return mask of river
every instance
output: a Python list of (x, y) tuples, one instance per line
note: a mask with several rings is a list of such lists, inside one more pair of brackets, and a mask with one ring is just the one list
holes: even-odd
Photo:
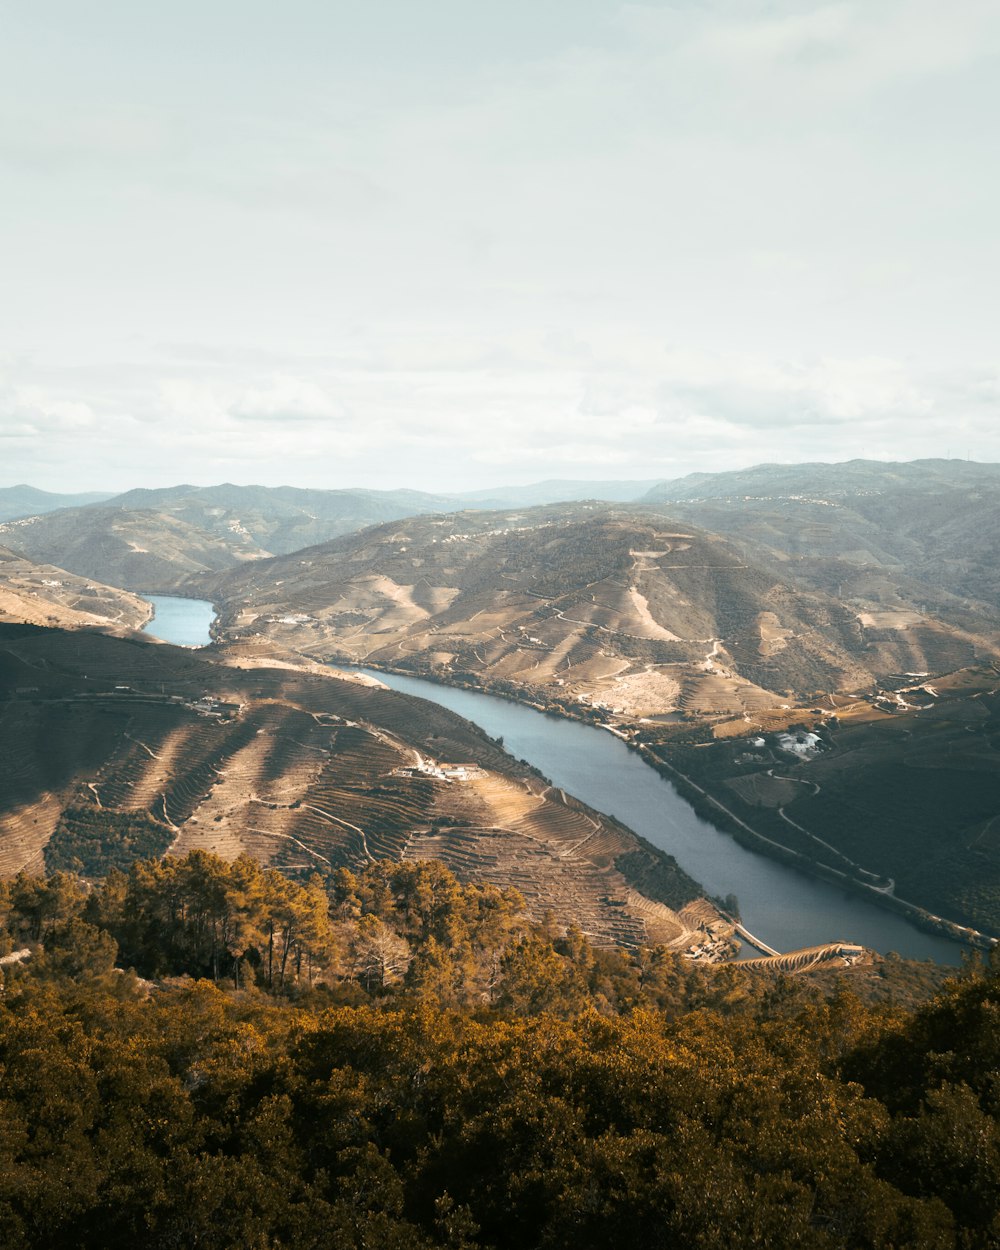
[(550, 715), (504, 699), (425, 680), (371, 670), (363, 670), (397, 691), (431, 700), (473, 721), (493, 737), (502, 737), (507, 751), (535, 766), (555, 784), (600, 811), (612, 814), (653, 844), (674, 856), (680, 865), (714, 897), (736, 894), (745, 927), (781, 952), (833, 941), (859, 943), (884, 954), (893, 951), (906, 957), (959, 965), (963, 946), (922, 930), (859, 896), (750, 851), (700, 818), (669, 782), (619, 739), (606, 731)]
[(144, 632), (163, 641), (177, 645), (196, 648), (208, 645), (211, 641), (210, 628), (216, 616), (214, 606), (208, 601), (161, 595), (147, 595), (143, 597), (154, 607), (154, 616), (144, 627)]
[[(744, 926), (756, 936), (782, 952), (831, 941), (860, 943), (876, 951), (958, 965), (963, 947), (946, 939), (921, 931), (902, 918), (858, 896), (750, 851), (700, 818), (672, 786), (619, 739), (604, 731), (492, 696), (401, 675), (370, 671), (371, 675), (397, 691), (434, 701), (481, 726), (490, 736), (503, 738), (507, 751), (535, 766), (558, 786), (602, 812), (612, 814), (661, 849), (674, 856), (681, 866), (713, 896), (737, 895)], [(149, 595), (156, 614), (145, 631), (165, 641), (193, 648), (208, 645), (215, 610), (208, 601)]]

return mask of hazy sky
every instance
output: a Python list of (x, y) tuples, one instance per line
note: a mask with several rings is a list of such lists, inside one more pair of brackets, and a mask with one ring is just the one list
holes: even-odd
[(63, 0), (0, 1), (0, 485), (25, 481), (54, 490), (217, 481), (458, 489), (552, 477), (650, 478), (778, 460), (961, 456), (1000, 461), (1000, 295), (1000, 3), (988, 0), (869, 0), (823, 4), (745, 0), (636, 4), (596, 0), (365, 0)]

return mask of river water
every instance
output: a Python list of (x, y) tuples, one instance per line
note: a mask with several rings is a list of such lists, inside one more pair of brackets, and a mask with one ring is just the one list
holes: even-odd
[(213, 605), (207, 601), (171, 596), (145, 595), (146, 600), (154, 606), (154, 616), (144, 627), (144, 632), (163, 641), (187, 647), (203, 647), (211, 642), (210, 627), (216, 615)]
[(884, 954), (893, 951), (906, 957), (950, 964), (961, 963), (961, 945), (920, 930), (903, 918), (855, 895), (753, 852), (701, 819), (669, 782), (613, 734), (496, 697), (424, 680), (371, 670), (363, 670), (397, 691), (431, 700), (476, 723), (493, 737), (502, 737), (507, 751), (535, 766), (555, 784), (601, 812), (611, 814), (670, 855), (712, 895), (722, 898), (731, 893), (737, 896), (744, 925), (752, 933), (782, 952), (833, 941), (859, 943)]
[[(859, 943), (885, 954), (893, 950), (906, 957), (958, 965), (963, 947), (946, 939), (922, 932), (906, 920), (850, 893), (750, 851), (697, 816), (673, 786), (617, 738), (606, 732), (499, 698), (415, 678), (373, 671), (369, 674), (397, 691), (431, 700), (476, 723), (493, 737), (502, 737), (509, 752), (535, 766), (555, 784), (602, 812), (614, 815), (653, 844), (674, 856), (683, 868), (711, 894), (720, 898), (735, 893), (746, 928), (775, 948), (785, 951), (831, 941)], [(210, 643), (209, 628), (216, 615), (212, 604), (201, 600), (149, 595), (156, 612), (145, 632), (176, 645), (200, 647)]]

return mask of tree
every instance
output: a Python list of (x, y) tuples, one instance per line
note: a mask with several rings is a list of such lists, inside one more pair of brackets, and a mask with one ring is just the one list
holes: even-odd
[(30, 876), (22, 871), (10, 885), (8, 895), (9, 923), (18, 935), (34, 942), (41, 942), (52, 928), (64, 924), (82, 911), (87, 897), (85, 891), (77, 878), (65, 872), (58, 872), (47, 878)]
[(409, 967), (412, 957), (409, 943), (376, 916), (364, 916), (359, 922), (352, 952), (355, 972), (368, 986), (383, 990), (389, 985), (400, 980)]

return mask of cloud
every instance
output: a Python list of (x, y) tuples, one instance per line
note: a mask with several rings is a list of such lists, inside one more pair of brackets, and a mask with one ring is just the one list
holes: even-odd
[(226, 407), (229, 415), (239, 420), (266, 422), (343, 422), (349, 415), (347, 409), (336, 401), (314, 382), (292, 377), (277, 377), (262, 385), (245, 389)]
[(239, 353), (213, 377), (186, 373), (183, 360), (143, 385), (142, 375), (104, 378), (19, 378), (2, 385), (0, 435), (24, 448), (43, 442), (69, 484), (107, 487), (232, 478), (275, 484), (286, 481), (322, 486), (371, 485), (453, 490), (496, 485), (499, 467), (507, 478), (551, 476), (628, 477), (671, 476), (696, 469), (735, 468), (766, 460), (842, 460), (860, 456), (902, 459), (939, 455), (958, 447), (980, 459), (1000, 459), (1000, 379), (995, 369), (934, 371), (892, 358), (870, 356), (783, 360), (757, 354), (708, 353), (630, 341), (621, 355), (568, 367), (564, 351), (540, 341), (522, 356), (512, 344), (503, 371), (465, 367), (474, 354), (472, 343), (454, 344), (458, 369), (447, 369), (444, 344), (436, 371), (393, 367), (387, 356), (372, 367), (328, 361), (297, 372), (265, 372), (249, 378)]
[(630, 5), (623, 8), (622, 27), (660, 57), (672, 60), (683, 71), (710, 73), (728, 85), (741, 84), (740, 101), (745, 107), (795, 99), (797, 106), (855, 101), (902, 81), (959, 72), (992, 56), (1000, 39), (1000, 14), (992, 0), (955, 0), (945, 15), (936, 0), (828, 0), (805, 5), (796, 0), (773, 4), (749, 4), (742, 0), (725, 0), (711, 5), (665, 6)]
[(0, 437), (7, 439), (25, 439), (75, 435), (92, 432), (96, 424), (96, 415), (88, 404), (74, 400), (55, 396), (36, 386), (8, 386), (0, 382)]
[(657, 391), (661, 406), (669, 412), (687, 411), (725, 421), (742, 430), (780, 429), (789, 433), (803, 426), (849, 427), (878, 420), (925, 417), (933, 411), (935, 400), (930, 385), (915, 378), (900, 362), (881, 358), (829, 359), (795, 364), (743, 357), (732, 359), (690, 356), (671, 360)]
[(617, 5), (469, 6), (461, 13), (430, 0), (393, 43), (361, 6), (311, 6), (302, 25), (266, 6), (178, 4), (137, 19), (126, 5), (107, 23), (60, 4), (61, 23), (40, 19), (25, 5), (0, 53), (9, 122), (0, 124), (6, 190), (0, 206), (1, 338), (11, 355), (0, 397), (0, 430), (11, 475), (44, 443), (52, 474), (101, 486), (236, 476), (335, 485), (490, 486), (501, 463), (506, 477), (666, 473), (768, 460), (942, 454), (957, 436), (982, 458), (998, 458), (994, 293), (1000, 281), (1000, 180), (993, 157), (1000, 14), (994, 0), (823, 0), (721, 0)]

